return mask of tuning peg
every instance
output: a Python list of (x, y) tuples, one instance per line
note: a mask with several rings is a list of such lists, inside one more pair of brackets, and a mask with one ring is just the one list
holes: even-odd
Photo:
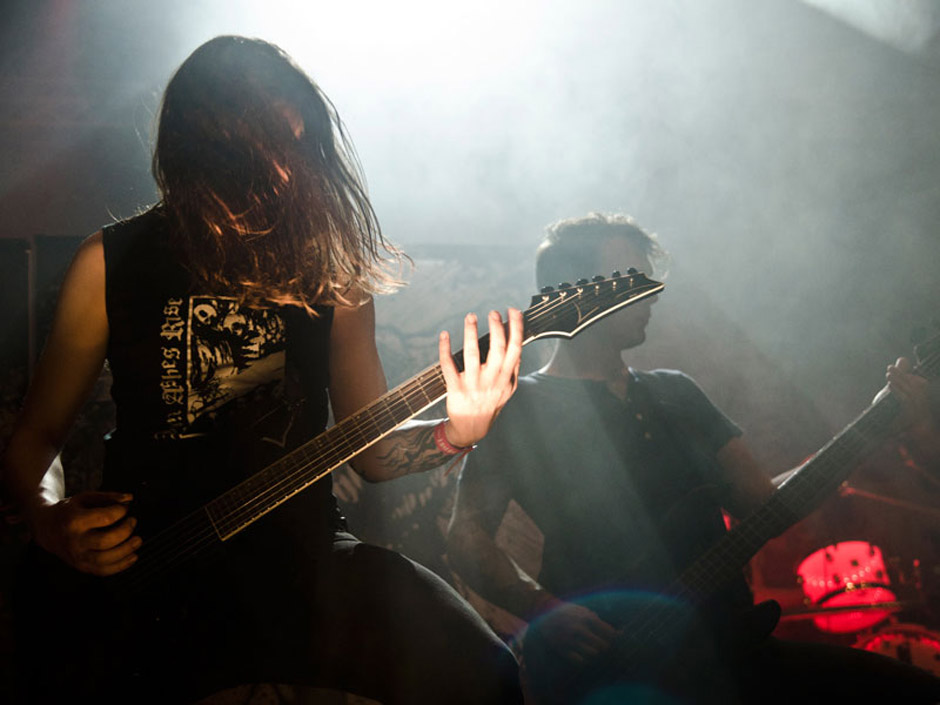
[(605, 277), (601, 275), (597, 275), (593, 277), (592, 281), (595, 283), (599, 283), (605, 281)]
[(634, 267), (630, 267), (629, 269), (628, 267), (627, 274), (630, 275), (634, 275), (638, 274), (638, 270)]
[(540, 289), (540, 293), (545, 294), (549, 294), (553, 292), (554, 292), (554, 287), (550, 286), (545, 286)]
[(558, 284), (558, 288), (560, 289), (564, 289), (569, 288), (572, 286), (570, 282), (562, 282)]
[(584, 286), (590, 283), (588, 279), (584, 278), (581, 278), (576, 281), (576, 285), (579, 286)]
[(614, 270), (611, 275), (611, 278), (618, 278), (622, 276), (620, 271), (618, 270)]

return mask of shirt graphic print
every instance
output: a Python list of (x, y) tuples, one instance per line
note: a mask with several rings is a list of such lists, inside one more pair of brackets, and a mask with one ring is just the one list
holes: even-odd
[[(178, 430), (192, 426), (203, 417), (214, 414), (228, 403), (262, 387), (283, 388), (286, 350), (285, 322), (275, 310), (239, 307), (237, 299), (211, 296), (194, 296), (189, 298), (187, 307), (182, 299), (170, 299), (164, 309), (161, 387), (168, 425)], [(185, 359), (185, 373), (181, 368)]]

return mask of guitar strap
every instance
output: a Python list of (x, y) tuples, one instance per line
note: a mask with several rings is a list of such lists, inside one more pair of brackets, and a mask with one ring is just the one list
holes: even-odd
[[(684, 458), (684, 477), (672, 477), (671, 481), (686, 481), (698, 488), (718, 489), (717, 479), (722, 475), (715, 456), (705, 450), (707, 443), (701, 427), (690, 414), (683, 414), (688, 408), (678, 396), (670, 380), (649, 372), (630, 369), (633, 384), (629, 395), (653, 414), (659, 426)], [(716, 494), (713, 498), (718, 505), (718, 499)]]
[[(714, 453), (708, 450), (708, 442), (701, 426), (680, 397), (679, 390), (672, 380), (649, 372), (631, 369), (633, 388), (650, 412), (656, 416), (671, 445), (678, 450), (684, 464), (684, 469), (675, 469), (670, 481), (686, 483), (689, 495), (698, 495), (690, 506), (699, 510), (703, 525), (689, 541), (695, 541), (697, 555), (724, 535), (726, 528), (721, 510), (721, 498), (726, 485), (722, 482), (723, 472)], [(720, 603), (747, 610), (753, 606), (753, 595), (742, 572), (742, 577), (729, 586)]]

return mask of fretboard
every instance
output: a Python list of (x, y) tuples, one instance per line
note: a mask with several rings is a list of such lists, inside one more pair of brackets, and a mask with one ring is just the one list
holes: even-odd
[[(442, 399), (447, 391), (441, 366), (436, 364), (395, 388), (311, 440), (303, 444), (148, 540), (139, 552), (143, 560), (129, 572), (128, 580), (142, 585), (152, 576), (182, 563), (208, 547), (231, 538), (393, 431), (399, 426)], [(625, 276), (615, 272), (608, 280), (602, 277), (536, 295), (523, 315), (523, 345), (541, 337), (571, 337), (604, 316), (661, 291), (664, 284), (648, 279), (644, 274), (631, 270)], [(481, 361), (486, 359), (489, 347), (489, 334), (478, 340)], [(463, 352), (453, 354), (457, 370), (463, 370)]]
[(708, 597), (739, 575), (742, 568), (766, 542), (806, 515), (841, 484), (865, 455), (886, 440), (891, 434), (892, 422), (897, 415), (899, 406), (895, 398), (889, 395), (872, 405), (786, 480), (766, 503), (732, 529), (685, 571), (675, 587), (674, 594), (696, 602)]
[(221, 540), (227, 539), (320, 479), (409, 420), (441, 399), (447, 390), (440, 364), (429, 368), (407, 382), (380, 397), (375, 401), (234, 487), (206, 505), (205, 510)]

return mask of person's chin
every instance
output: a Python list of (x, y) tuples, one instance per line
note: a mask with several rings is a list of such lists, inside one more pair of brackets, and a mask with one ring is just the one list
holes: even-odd
[(640, 345), (645, 341), (646, 337), (645, 331), (642, 330), (632, 336), (628, 339), (624, 341), (624, 344), (621, 349), (626, 350), (636, 347)]

